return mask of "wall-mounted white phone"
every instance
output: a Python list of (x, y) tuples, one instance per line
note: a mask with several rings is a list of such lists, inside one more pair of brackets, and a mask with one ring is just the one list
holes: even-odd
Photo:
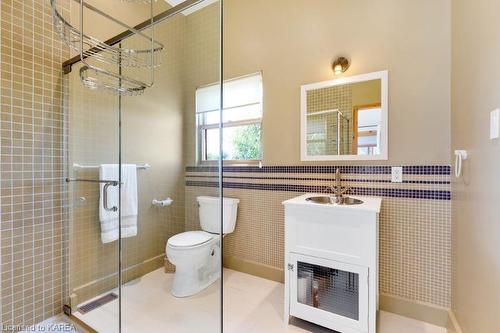
[(463, 160), (467, 160), (468, 156), (468, 154), (466, 150), (456, 150), (454, 151), (455, 157), (455, 174), (456, 178), (459, 178), (461, 176), (462, 170), (462, 162)]

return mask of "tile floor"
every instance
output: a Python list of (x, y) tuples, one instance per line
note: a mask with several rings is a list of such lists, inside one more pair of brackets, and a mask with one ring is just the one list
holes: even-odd
[(46, 320), (36, 325), (28, 327), (20, 333), (37, 332), (68, 333), (86, 333), (86, 331), (78, 325), (72, 322), (69, 318), (62, 314)]
[[(216, 283), (200, 293), (190, 298), (180, 299), (171, 296), (170, 291), (173, 275), (164, 273), (161, 268), (125, 285), (123, 289), (123, 316), (122, 333), (156, 332), (173, 332), (178, 333), (219, 332), (220, 283)], [(224, 270), (225, 333), (295, 333), (318, 332), (333, 333), (331, 331), (301, 320), (294, 320), (289, 326), (282, 322), (284, 288), (282, 284), (231, 270)], [(440, 327), (386, 312), (380, 311), (378, 323), (378, 333), (447, 333), (446, 329)], [(116, 300), (86, 314), (76, 313), (75, 316), (100, 333), (118, 333), (118, 305)]]

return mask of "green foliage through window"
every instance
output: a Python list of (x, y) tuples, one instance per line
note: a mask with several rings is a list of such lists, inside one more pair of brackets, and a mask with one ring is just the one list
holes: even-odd
[(234, 155), (234, 159), (239, 160), (256, 160), (261, 159), (262, 154), (261, 149), (261, 128), (260, 124), (252, 124), (247, 126), (242, 127), (237, 130), (233, 137)]

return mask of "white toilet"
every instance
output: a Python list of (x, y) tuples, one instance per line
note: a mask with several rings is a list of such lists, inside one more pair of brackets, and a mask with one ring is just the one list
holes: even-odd
[[(166, 247), (166, 254), (169, 260), (176, 268), (173, 285), (171, 291), (174, 296), (179, 297), (187, 297), (196, 294), (210, 285), (220, 277), (220, 234), (221, 230), (220, 219), (220, 197), (201, 196), (197, 198), (199, 209), (200, 224), (202, 231), (191, 231), (185, 232), (175, 235), (168, 239)], [(236, 224), (237, 210), (239, 199), (229, 198), (223, 198), (223, 226), (222, 231), (223, 235), (233, 232)]]

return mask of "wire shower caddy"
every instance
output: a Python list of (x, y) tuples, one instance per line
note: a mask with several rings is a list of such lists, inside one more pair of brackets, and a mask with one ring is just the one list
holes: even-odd
[[(153, 86), (155, 77), (154, 72), (155, 68), (161, 65), (162, 55), (164, 45), (154, 39), (154, 28), (151, 24), (151, 37), (144, 33), (124, 23), (83, 0), (50, 0), (52, 11), (54, 28), (61, 38), (71, 50), (77, 52), (83, 65), (80, 69), (80, 79), (87, 88), (104, 90), (114, 93), (133, 96), (142, 94), (146, 88)], [(111, 45), (84, 32), (84, 10), (88, 10), (113, 23), (131, 32), (144, 43), (147, 43), (148, 47), (136, 48), (124, 48), (121, 43), (117, 45)], [(62, 1), (73, 1), (79, 5), (80, 13), (80, 20), (79, 29), (72, 25), (67, 18), (63, 16), (59, 10)], [(149, 4), (151, 21), (153, 24), (153, 1), (147, 0), (123, 0), (121, 2)], [(148, 75), (147, 80), (142, 77), (146, 70)], [(127, 73), (123, 73), (125, 69)]]

